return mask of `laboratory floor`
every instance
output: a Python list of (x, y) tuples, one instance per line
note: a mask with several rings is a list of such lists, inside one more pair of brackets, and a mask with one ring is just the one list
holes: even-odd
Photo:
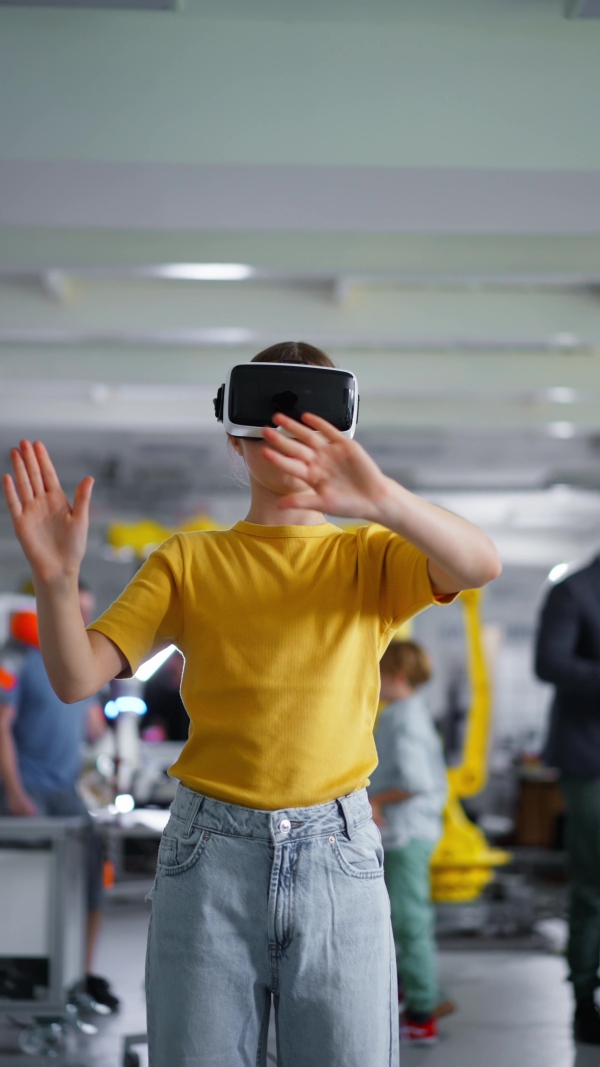
[[(600, 1049), (574, 1047), (570, 1032), (570, 991), (565, 981), (565, 965), (562, 958), (541, 952), (496, 949), (483, 951), (472, 948), (465, 950), (441, 951), (440, 970), (445, 993), (457, 1002), (460, 1010), (441, 1024), (441, 1042), (433, 1049), (402, 1049), (402, 1067), (586, 1067), (600, 1067)], [(145, 935), (149, 912), (147, 907), (130, 903), (111, 906), (106, 917), (96, 970), (110, 978), (123, 1003), (121, 1013), (101, 1022), (101, 1032), (96, 1038), (77, 1041), (66, 1062), (71, 1067), (121, 1067), (123, 1034), (139, 1032), (145, 1028), (143, 982)], [(271, 1032), (269, 1065), (275, 1064), (274, 1036)], [(140, 1048), (141, 1064), (147, 1066), (147, 1050)], [(325, 1064), (313, 1064), (309, 1067), (329, 1067)]]

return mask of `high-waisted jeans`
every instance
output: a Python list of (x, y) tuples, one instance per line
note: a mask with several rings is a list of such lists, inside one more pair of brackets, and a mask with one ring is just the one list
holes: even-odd
[(383, 851), (365, 790), (320, 806), (263, 812), (213, 800), (179, 786), (160, 846), (151, 917), (146, 968), (150, 1067), (266, 1067), (267, 1035), (272, 998), (275, 1011), (279, 1067), (398, 1067), (398, 1015), (395, 956), (388, 898), (383, 876)]

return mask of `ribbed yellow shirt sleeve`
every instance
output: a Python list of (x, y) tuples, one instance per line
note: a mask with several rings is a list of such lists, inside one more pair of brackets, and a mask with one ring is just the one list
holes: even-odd
[(183, 556), (179, 538), (176, 534), (151, 554), (117, 600), (95, 621), (87, 628), (99, 631), (112, 640), (127, 658), (131, 671), (123, 671), (122, 677), (133, 675), (144, 661), (170, 644), (178, 645), (183, 626), (182, 590), (183, 568)]
[(386, 528), (374, 525), (358, 530), (361, 537), (370, 577), (378, 591), (378, 609), (384, 628), (397, 627), (427, 607), (436, 603), (450, 603), (455, 595), (436, 597), (433, 592), (428, 571), (428, 557), (408, 541)]

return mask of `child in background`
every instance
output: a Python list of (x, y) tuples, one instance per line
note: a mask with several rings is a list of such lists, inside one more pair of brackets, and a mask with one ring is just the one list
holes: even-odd
[(433, 911), (430, 900), (430, 859), (442, 831), (442, 815), (447, 793), (446, 769), (441, 744), (424, 700), (417, 690), (431, 678), (432, 666), (428, 654), (412, 640), (391, 643), (381, 659), (381, 699), (389, 702), (380, 715), (375, 735), (379, 764), (371, 776), (369, 794), (375, 822), (380, 826), (385, 853), (385, 879), (390, 897), (393, 928), (406, 1005), (404, 1037), (413, 1044), (433, 1044), (437, 1039), (436, 1012), (440, 999), (437, 975)]

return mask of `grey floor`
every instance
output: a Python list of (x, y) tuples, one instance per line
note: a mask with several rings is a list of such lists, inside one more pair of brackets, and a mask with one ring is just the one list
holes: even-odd
[[(600, 1049), (574, 1048), (570, 1032), (570, 993), (565, 981), (565, 965), (561, 958), (541, 952), (496, 950), (490, 951), (441, 951), (440, 970), (445, 992), (457, 1002), (460, 1010), (441, 1024), (441, 1042), (433, 1049), (402, 1049), (402, 1067), (600, 1067)], [(108, 976), (123, 1001), (123, 1010), (119, 1015), (106, 1020), (97, 1038), (77, 1042), (66, 1062), (74, 1067), (121, 1067), (122, 1034), (144, 1030), (143, 968), (145, 931), (148, 919), (147, 908), (132, 904), (112, 905), (106, 919), (97, 964), (98, 971)], [(269, 1063), (275, 1063), (272, 1033)], [(145, 1049), (140, 1049), (143, 1067), (147, 1064)], [(315, 1064), (310, 1067), (329, 1067), (325, 1064)]]

